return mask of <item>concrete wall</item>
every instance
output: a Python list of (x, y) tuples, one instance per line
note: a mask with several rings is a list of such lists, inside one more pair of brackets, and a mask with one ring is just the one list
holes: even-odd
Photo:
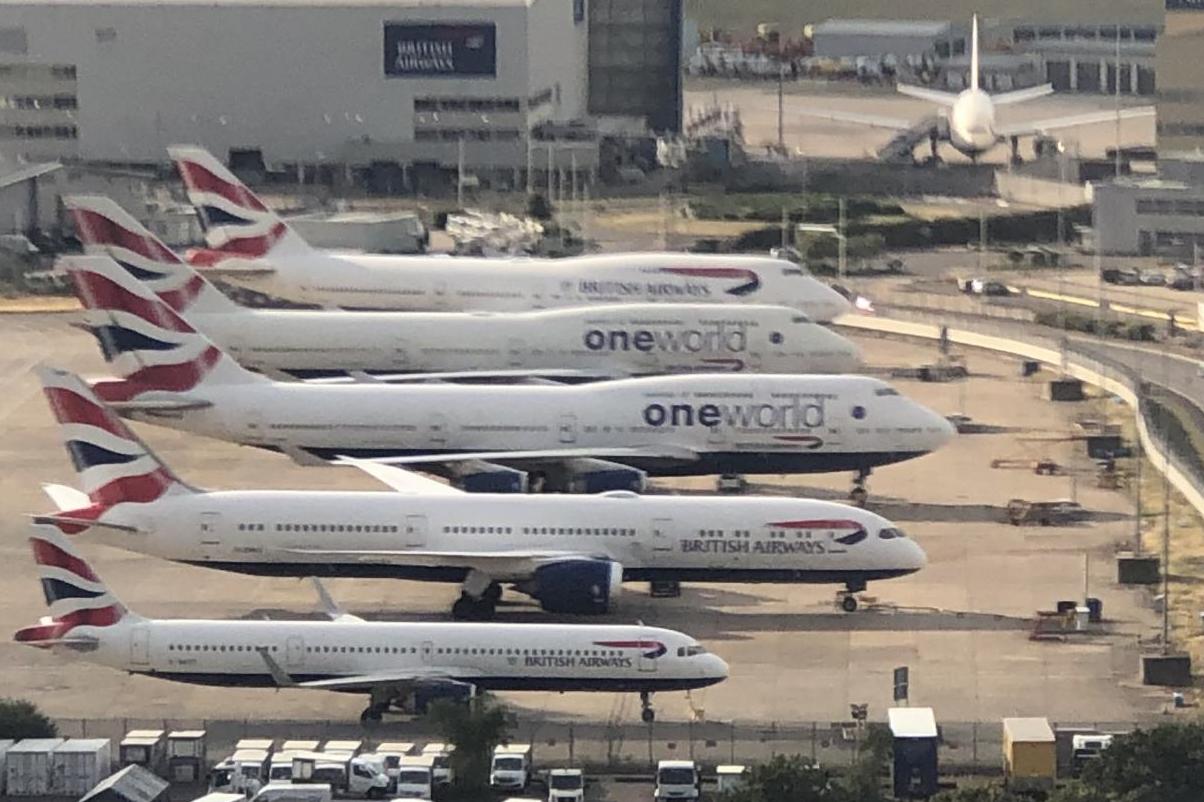
[(1196, 11), (1167, 12), (1165, 28), (1158, 42), (1156, 55), (1157, 83), (1157, 146), (1160, 151), (1191, 150), (1204, 147), (1204, 62), (1200, 59), (1204, 50), (1204, 13)]

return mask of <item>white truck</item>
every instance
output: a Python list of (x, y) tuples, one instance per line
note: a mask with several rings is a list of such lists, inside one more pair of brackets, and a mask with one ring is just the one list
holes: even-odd
[(390, 793), (395, 793), (395, 782), (400, 758), (411, 755), (414, 749), (414, 744), (410, 742), (382, 742), (376, 749), (374, 754), (383, 761), (384, 767), (390, 782)]
[(549, 771), (547, 776), (548, 794), (547, 802), (584, 802), (584, 777), (581, 769), (556, 769)]
[(435, 785), (433, 765), (433, 757), (429, 755), (406, 755), (399, 758), (394, 781), (394, 793), (398, 797), (428, 800), (432, 799)]
[(528, 744), (497, 745), (493, 752), (489, 778), (490, 787), (497, 790), (525, 790), (530, 781), (532, 769), (532, 746)]
[(690, 760), (660, 760), (657, 766), (654, 798), (654, 802), (663, 802), (667, 800), (698, 800), (700, 793), (700, 779), (696, 764)]
[(278, 782), (264, 785), (257, 794), (249, 802), (332, 802), (333, 794), (331, 787), (326, 784), (297, 784), (289, 782)]
[(217, 764), (210, 774), (209, 790), (215, 792), (245, 793), (249, 790), (256, 791), (263, 782), (269, 759), (268, 751), (259, 749), (243, 749), (237, 751)]
[(374, 756), (351, 756), (344, 752), (340, 753), (311, 752), (293, 754), (291, 781), (295, 783), (327, 783), (336, 795), (364, 798), (384, 798), (388, 793), (389, 781), (382, 760)]
[(455, 746), (444, 743), (431, 743), (424, 746), (421, 754), (431, 756), (432, 760), (433, 779), (436, 786), (447, 785), (453, 782), (454, 778), (450, 763), (450, 755)]

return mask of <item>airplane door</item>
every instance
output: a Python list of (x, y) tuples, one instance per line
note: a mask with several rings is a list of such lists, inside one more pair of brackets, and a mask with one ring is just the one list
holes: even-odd
[(428, 442), (433, 446), (441, 446), (447, 443), (447, 422), (446, 417), (440, 414), (435, 414), (429, 419), (427, 432), (428, 438)]
[(201, 512), (199, 520), (199, 541), (203, 552), (207, 557), (212, 556), (219, 551), (222, 545), (220, 530), (221, 522), (219, 513), (213, 512)]
[(559, 425), (559, 443), (575, 443), (577, 440), (577, 420), (575, 415), (571, 414), (565, 414), (560, 416)]
[(420, 647), (420, 654), (423, 665), (430, 665), (433, 661), (433, 643), (430, 641), (423, 641)]
[(671, 533), (673, 524), (672, 519), (666, 518), (657, 518), (652, 521), (652, 550), (655, 552), (666, 552), (671, 550), (672, 546)]
[(648, 638), (643, 636), (646, 630), (641, 630), (641, 644), (639, 654), (637, 658), (637, 667), (639, 672), (644, 673), (655, 673), (657, 670), (657, 660), (654, 658), (659, 657), (663, 649), (663, 645), (652, 641)]
[(300, 667), (304, 665), (304, 657), (305, 651), (303, 638), (296, 636), (287, 638), (286, 645), (286, 666), (292, 668)]
[(424, 515), (407, 515), (405, 519), (405, 545), (408, 547), (421, 547), (425, 545), (426, 541), (427, 521)]
[(150, 661), (149, 654), (150, 647), (149, 628), (144, 624), (131, 628), (130, 657), (132, 665), (144, 667), (148, 666)]

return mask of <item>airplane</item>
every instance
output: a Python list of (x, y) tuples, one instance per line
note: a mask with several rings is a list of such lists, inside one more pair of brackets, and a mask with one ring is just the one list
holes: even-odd
[(532, 470), (544, 488), (592, 492), (614, 489), (643, 489), (645, 475), (691, 475), (856, 471), (855, 495), (864, 499), (864, 481), (872, 468), (920, 456), (946, 443), (955, 431), (946, 419), (907, 399), (881, 380), (860, 376), (695, 374), (621, 379), (584, 384), (529, 383), (480, 386), (451, 383), (395, 384), (366, 381), (330, 385), (275, 381), (244, 369), (141, 284), (117, 295), (77, 271), (76, 285), (91, 309), (108, 311), (111, 326), (132, 330), (130, 336), (109, 337), (105, 354), (119, 377), (95, 383), (97, 394), (128, 418), (284, 453), (300, 464), (317, 464), (347, 456), (450, 472), (452, 463), (479, 479), (476, 489), (501, 485), (520, 490), (527, 477), (512, 464)]
[(505, 584), (535, 600), (543, 610), (556, 613), (603, 614), (613, 609), (625, 581), (647, 581), (675, 591), (682, 581), (707, 582), (844, 584), (837, 598), (843, 610), (853, 613), (868, 582), (909, 575), (925, 566), (925, 551), (888, 520), (869, 511), (827, 501), (781, 497), (640, 496), (622, 491), (587, 496), (467, 494), (434, 480), (395, 467), (349, 460), (394, 492), (204, 491), (187, 484), (74, 374), (42, 367), (38, 374), (83, 488), (44, 485), (58, 512), (43, 517), (73, 535), (83, 532), (105, 544), (174, 561), (252, 575), (384, 578), (460, 583), (462, 591), (451, 610), (455, 619), (492, 619)]
[(728, 678), (728, 665), (689, 636), (673, 630), (635, 625), (370, 622), (340, 610), (319, 585), (319, 592), (328, 620), (146, 619), (126, 607), (107, 586), (75, 546), (55, 526), (34, 519), (30, 541), (50, 615), (14, 633), (16, 643), (65, 652), (117, 670), (185, 683), (221, 687), (297, 688), (366, 694), (371, 701), (360, 717), (365, 725), (379, 721), (383, 714), (422, 687), (445, 693), (485, 691), (556, 691), (635, 692), (640, 695), (644, 721), (653, 721), (652, 693), (709, 687)]
[(559, 259), (402, 256), (325, 251), (312, 248), (216, 158), (198, 146), (174, 146), (168, 149), (183, 179), (189, 199), (197, 209), (209, 247), (189, 252), (190, 262), (242, 287), (298, 302), (352, 309), (389, 309), (407, 311), (513, 311), (606, 303), (757, 303), (789, 306), (818, 322), (828, 322), (851, 310), (847, 300), (794, 263), (762, 256), (677, 253), (623, 253), (579, 256)]
[[(792, 309), (779, 306), (722, 304), (611, 304), (516, 313), (470, 312), (349, 312), (330, 310), (252, 309), (233, 302), (109, 198), (78, 196), (63, 198), (90, 257), (65, 257), (59, 264), (67, 270), (90, 270), (119, 285), (140, 281), (183, 318), (229, 352), (243, 366), (276, 378), (339, 376), (355, 370), (407, 380), (417, 378), (518, 378), (535, 375), (568, 380), (686, 372), (846, 372), (860, 365), (859, 351), (847, 339)], [(112, 335), (105, 327), (91, 326), (97, 336)]]
[[(980, 88), (978, 15), (972, 17), (970, 79), (968, 87), (957, 94), (903, 83), (896, 86), (899, 93), (934, 103), (941, 109), (928, 132), (933, 162), (938, 161), (937, 146), (939, 141), (946, 140), (958, 151), (974, 161), (1001, 142), (1010, 142), (1012, 161), (1018, 161), (1019, 138), (1023, 136), (1043, 136), (1060, 129), (1154, 116), (1156, 110), (1151, 106), (1068, 115), (1040, 120), (1006, 124), (996, 123), (995, 107), (1019, 104), (1051, 94), (1055, 90), (1050, 83), (992, 95)], [(923, 123), (911, 120), (817, 109), (804, 109), (799, 112), (806, 116), (903, 132), (911, 131)]]

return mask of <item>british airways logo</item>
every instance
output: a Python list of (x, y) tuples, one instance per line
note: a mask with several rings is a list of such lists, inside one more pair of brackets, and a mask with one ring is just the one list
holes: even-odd
[[(806, 431), (824, 427), (826, 418), (826, 403), (831, 396), (798, 396), (780, 403), (708, 403), (702, 404), (680, 403), (665, 404), (657, 402), (646, 405), (642, 412), (643, 422), (652, 427), (683, 427), (702, 426), (711, 428), (724, 426), (739, 429), (761, 429), (788, 432)], [(808, 441), (819, 439), (807, 434)], [(811, 447), (818, 447), (821, 441)]]
[(627, 352), (632, 350), (648, 353), (656, 351), (667, 353), (740, 353), (747, 351), (748, 341), (747, 326), (741, 323), (731, 324), (719, 320), (712, 325), (696, 328), (669, 328), (605, 329), (595, 328), (584, 331), (583, 342), (586, 348), (593, 351)]
[[(740, 268), (671, 267), (648, 270), (650, 274), (682, 277), (687, 281), (660, 280), (652, 278), (641, 280), (601, 280), (583, 279), (577, 282), (577, 293), (593, 298), (618, 297), (646, 297), (656, 300), (668, 298), (708, 298), (719, 293), (741, 297), (752, 294), (761, 287), (760, 277), (755, 270)], [(735, 282), (727, 286), (713, 287), (712, 282)]]

